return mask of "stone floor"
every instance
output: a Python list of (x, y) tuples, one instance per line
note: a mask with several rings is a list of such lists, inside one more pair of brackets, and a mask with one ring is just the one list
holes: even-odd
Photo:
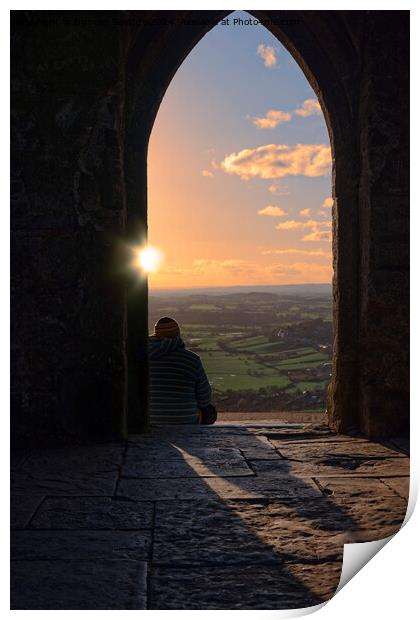
[(133, 436), (125, 443), (54, 449), (12, 455), (11, 609), (286, 609), (316, 605), (332, 596), (340, 580), (343, 544), (381, 539), (399, 530), (407, 507), (409, 463), (407, 446), (400, 439), (382, 445), (359, 438), (332, 434), (327, 428), (312, 424), (219, 423), (209, 427), (177, 427), (156, 429), (147, 435)]

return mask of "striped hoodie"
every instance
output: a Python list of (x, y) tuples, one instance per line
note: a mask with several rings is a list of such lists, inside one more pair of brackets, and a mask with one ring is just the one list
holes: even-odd
[(199, 420), (199, 408), (211, 404), (211, 388), (199, 356), (186, 348), (184, 343), (180, 336), (173, 338), (158, 338), (150, 335), (149, 340), (149, 404), (150, 420), (152, 424), (197, 424)]

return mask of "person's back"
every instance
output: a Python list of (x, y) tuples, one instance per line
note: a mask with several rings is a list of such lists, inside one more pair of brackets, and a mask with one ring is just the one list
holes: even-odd
[(208, 406), (211, 402), (211, 388), (199, 356), (186, 348), (179, 331), (179, 327), (175, 320), (164, 317), (157, 322), (155, 329), (155, 334), (149, 337), (149, 406), (150, 420), (152, 424), (197, 424), (199, 420), (199, 409)]

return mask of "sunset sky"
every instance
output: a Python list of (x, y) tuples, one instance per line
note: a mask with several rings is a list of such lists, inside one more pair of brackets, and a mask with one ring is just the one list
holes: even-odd
[(331, 154), (326, 124), (315, 95), (300, 68), (279, 41), (263, 26), (232, 25), (233, 17), (250, 18), (246, 13), (236, 12), (230, 16), (231, 25), (217, 25), (195, 47), (176, 73), (161, 104), (151, 136), (148, 157), (148, 201), (149, 245), (157, 247), (164, 254), (160, 269), (148, 276), (150, 289), (235, 285), (319, 283), (331, 281)]

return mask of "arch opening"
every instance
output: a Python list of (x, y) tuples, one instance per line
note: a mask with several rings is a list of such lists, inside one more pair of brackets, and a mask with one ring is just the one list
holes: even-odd
[(331, 162), (329, 134), (317, 95), (294, 59), (275, 36), (247, 12), (234, 12), (220, 21), (192, 50), (172, 79), (161, 104), (151, 134), (148, 152), (148, 231), (150, 247), (162, 250), (165, 258), (159, 271), (149, 273), (149, 333), (159, 316), (172, 314), (180, 321), (187, 345), (202, 358), (220, 411), (236, 410), (233, 419), (255, 409), (262, 418), (281, 412), (317, 413), (320, 420), (326, 409), (326, 387), (331, 377), (332, 340), (331, 319), (331, 241), (332, 231)]
[[(358, 367), (359, 245), (358, 200), (360, 165), (358, 138), (354, 131), (354, 113), (344, 83), (337, 71), (335, 62), (328, 55), (317, 31), (323, 32), (323, 23), (314, 24), (305, 13), (288, 11), (277, 13), (266, 11), (251, 13), (259, 19), (271, 20), (268, 28), (292, 55), (304, 73), (315, 92), (324, 114), (331, 143), (333, 166), (332, 174), (333, 184), (332, 228), (333, 246), (333, 342), (332, 375), (328, 396), (328, 417), (330, 425), (337, 430), (360, 429)], [(129, 84), (135, 84), (137, 79), (149, 86), (140, 93), (134, 88), (129, 89), (126, 125), (127, 142), (126, 146), (127, 236), (134, 239), (145, 238), (147, 229), (147, 148), (150, 135), (159, 106), (176, 71), (197, 43), (226, 16), (226, 12), (209, 11), (201, 14), (199, 19), (194, 13), (184, 12), (189, 24), (188, 28), (171, 28), (170, 55), (166, 35), (154, 40), (150, 61), (146, 64), (135, 44), (129, 59), (127, 79)], [(147, 394), (147, 362), (138, 365), (138, 342), (146, 349), (148, 314), (143, 300), (147, 293), (147, 284), (144, 280), (135, 298), (127, 300), (127, 368), (128, 384), (126, 414), (127, 428), (136, 431), (146, 426)], [(339, 61), (343, 66), (354, 61), (354, 50), (346, 43), (340, 53)], [(139, 391), (138, 384), (139, 375), (141, 379)]]

